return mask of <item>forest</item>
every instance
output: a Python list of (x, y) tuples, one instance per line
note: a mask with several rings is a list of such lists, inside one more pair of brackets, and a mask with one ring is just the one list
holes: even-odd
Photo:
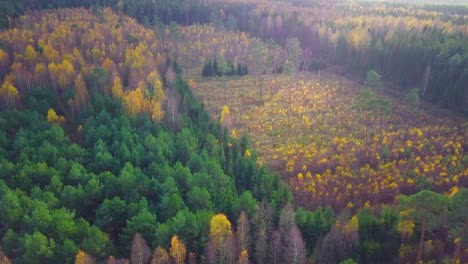
[(468, 7), (461, 1), (409, 1), (235, 0), (138, 0), (55, 0), (51, 1), (1, 0), (0, 15), (0, 263), (211, 263), (467, 263), (468, 255)]

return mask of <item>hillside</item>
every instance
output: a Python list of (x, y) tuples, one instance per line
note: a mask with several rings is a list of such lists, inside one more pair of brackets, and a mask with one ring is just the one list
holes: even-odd
[[(332, 206), (337, 212), (346, 207), (352, 209), (371, 204), (376, 205), (393, 203), (398, 194), (411, 194), (427, 187), (441, 193), (448, 193), (468, 184), (467, 160), (463, 150), (467, 148), (468, 123), (464, 120), (418, 114), (397, 99), (393, 100), (393, 113), (381, 116), (367, 113), (364, 119), (362, 111), (354, 108), (359, 85), (336, 75), (323, 73), (320, 80), (317, 74), (303, 74), (295, 76), (262, 76), (262, 84), (251, 78), (220, 80), (196, 80), (197, 85), (194, 91), (206, 103), (207, 109), (216, 118), (223, 110), (223, 105), (228, 107), (230, 115), (229, 126), (240, 135), (246, 134), (250, 136), (261, 161), (277, 169), (288, 183), (295, 196), (296, 203), (310, 209)], [(263, 103), (259, 102), (261, 85), (263, 85)]]
[[(200, 104), (191, 95), (186, 84), (178, 77), (172, 81), (158, 77), (167, 64), (153, 32), (138, 25), (128, 17), (119, 18), (109, 8), (97, 13), (84, 9), (62, 9), (31, 13), (19, 20), (15, 28), (2, 33), (4, 61), (3, 72), (1, 126), (0, 193), (2, 250), (17, 263), (35, 263), (39, 262), (70, 263), (76, 258), (105, 260), (108, 256), (127, 257), (137, 249), (131, 248), (132, 243), (148, 243), (151, 248), (163, 253), (173, 239), (180, 239), (187, 257), (200, 258), (208, 239), (214, 244), (219, 238), (209, 236), (211, 217), (222, 212), (235, 221), (241, 214), (245, 220), (254, 217), (258, 201), (269, 201), (275, 214), (290, 199), (290, 195), (277, 176), (255, 166), (256, 158), (243, 155), (250, 147), (245, 139), (238, 141), (226, 137), (218, 125), (210, 120)], [(237, 259), (237, 249), (228, 256)], [(172, 110), (165, 116), (163, 108)]]

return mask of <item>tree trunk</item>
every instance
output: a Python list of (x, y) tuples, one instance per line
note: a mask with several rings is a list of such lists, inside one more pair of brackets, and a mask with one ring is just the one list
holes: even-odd
[(455, 251), (454, 255), (453, 264), (461, 263), (460, 260), (461, 243), (462, 242), (457, 242), (459, 243), (456, 243)]
[(430, 74), (431, 68), (430, 70), (430, 66), (427, 66), (425, 73), (425, 81), (423, 91), (421, 103), (421, 107), (424, 112), (424, 103), (425, 95), (427, 87)]
[(418, 250), (416, 262), (416, 264), (419, 264), (421, 262), (423, 249), (424, 247), (424, 243), (426, 228), (426, 221), (423, 221), (421, 229), (421, 235)]
[(260, 80), (260, 104), (264, 103), (263, 102), (263, 85), (264, 85), (263, 81), (263, 77), (261, 77)]

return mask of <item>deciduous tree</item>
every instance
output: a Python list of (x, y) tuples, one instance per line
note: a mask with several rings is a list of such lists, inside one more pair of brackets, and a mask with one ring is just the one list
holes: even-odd
[(88, 254), (84, 251), (83, 250), (79, 250), (75, 258), (75, 264), (93, 264), (97, 262)]
[(174, 260), (176, 264), (181, 264), (185, 263), (185, 261), (187, 254), (185, 244), (181, 241), (179, 239), (177, 235), (176, 235), (172, 237), (171, 242), (170, 254)]
[(248, 251), (245, 249), (243, 249), (240, 254), (238, 259), (237, 260), (237, 264), (248, 264), (250, 263), (249, 258)]
[(247, 216), (244, 211), (242, 211), (237, 222), (237, 236), (240, 250), (244, 251), (244, 250), (248, 251), (250, 248), (250, 224), (248, 219)]
[(130, 259), (132, 264), (146, 264), (149, 262), (151, 255), (151, 251), (147, 244), (145, 240), (140, 233), (136, 233), (133, 238)]
[(50, 108), (48, 111), (47, 116), (47, 121), (52, 124), (63, 124), (61, 123), (65, 122), (65, 118), (63, 116), (57, 115), (57, 114), (54, 109)]
[(152, 257), (151, 264), (169, 264), (171, 260), (168, 252), (163, 247), (159, 246), (158, 246), (153, 253)]

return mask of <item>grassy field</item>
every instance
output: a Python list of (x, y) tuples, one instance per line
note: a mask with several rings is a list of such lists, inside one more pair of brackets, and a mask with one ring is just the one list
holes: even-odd
[(298, 204), (308, 208), (316, 208), (320, 206), (331, 206), (337, 209), (350, 208), (391, 203), (398, 194), (410, 194), (426, 187), (452, 196), (461, 186), (468, 186), (468, 157), (464, 150), (468, 148), (468, 122), (463, 119), (448, 118), (410, 111), (397, 100), (393, 99), (393, 114), (383, 117), (364, 115), (353, 108), (353, 101), (360, 84), (327, 72), (320, 75), (312, 73), (280, 76), (266, 75), (254, 77), (213, 79), (197, 77), (196, 70), (187, 76), (195, 93), (205, 102), (206, 107), (214, 118), (218, 118), (225, 104), (230, 109), (230, 119), (227, 124), (233, 133), (238, 135), (247, 134), (252, 138), (252, 145), (260, 156), (260, 161), (279, 171), (293, 191)]

